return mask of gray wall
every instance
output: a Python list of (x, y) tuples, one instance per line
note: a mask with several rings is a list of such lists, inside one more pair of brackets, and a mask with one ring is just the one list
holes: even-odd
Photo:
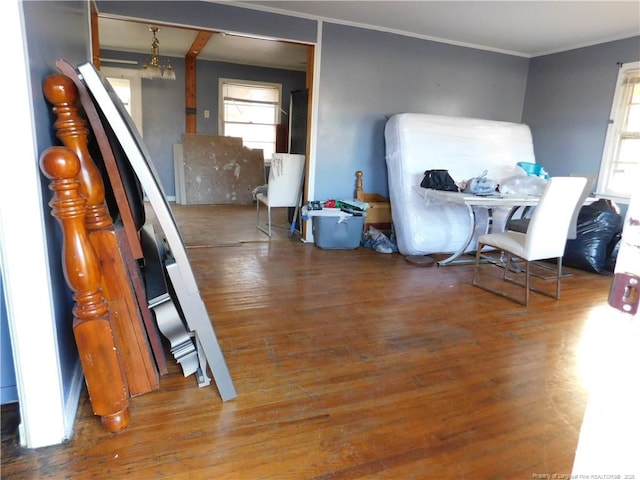
[[(54, 63), (62, 57), (73, 64), (90, 61), (90, 33), (87, 21), (89, 7), (83, 2), (71, 1), (65, 2), (29, 1), (24, 3), (25, 29), (27, 33), (27, 47), (29, 56), (35, 127), (39, 154), (52, 145), (61, 145), (52, 126), (55, 117), (51, 111), (51, 106), (42, 95), (42, 83), (47, 76), (59, 72)], [(52, 279), (53, 301), (56, 316), (61, 368), (61, 376), (65, 391), (65, 397), (78, 360), (76, 346), (72, 330), (72, 299), (63, 274), (60, 254), (61, 250), (61, 232), (58, 223), (50, 214), (48, 203), (51, 197), (51, 193), (48, 188), (49, 181), (42, 175), (43, 216), (49, 244), (49, 251), (54, 253), (49, 259)]]
[[(316, 162), (315, 199), (350, 196), (353, 192), (355, 170), (364, 170), (365, 190), (384, 194), (388, 192), (384, 151), (383, 126), (387, 115), (399, 112), (422, 112), (466, 116), (528, 123), (532, 129), (537, 159), (554, 175), (575, 172), (593, 173), (598, 170), (617, 70), (616, 63), (639, 60), (638, 37), (531, 59), (454, 46), (386, 33), (323, 22), (320, 80), (316, 86), (319, 97)], [(149, 11), (148, 2), (100, 2), (99, 10), (127, 16), (149, 18), (210, 28), (225, 29), (311, 41), (315, 40), (315, 21), (204, 2), (154, 2), (154, 9)]]
[[(316, 87), (319, 96), (318, 137), (316, 156), (315, 199), (353, 196), (356, 169), (365, 171), (365, 190), (388, 194), (383, 133), (386, 115), (407, 111), (460, 115), (520, 122), (526, 84), (528, 59), (449, 45), (353, 27), (337, 25), (324, 22), (320, 80)], [(250, 33), (310, 41), (315, 41), (316, 21), (263, 13), (231, 6), (198, 2), (155, 2), (153, 10), (148, 9), (148, 2), (110, 2), (97, 2), (101, 12), (211, 28), (240, 30)], [(198, 109), (203, 101), (199, 71), (198, 78)], [(158, 165), (168, 178), (170, 168)], [(149, 133), (144, 142), (153, 142)], [(162, 173), (164, 186), (169, 188)]]
[[(30, 70), (34, 125), (38, 153), (42, 153), (48, 147), (60, 144), (52, 128), (53, 114), (42, 93), (42, 83), (47, 76), (58, 72), (55, 66), (56, 59), (64, 58), (72, 62), (79, 63), (90, 59), (90, 39), (88, 19), (88, 3), (73, 1), (63, 2), (37, 1), (22, 2), (24, 25)], [(52, 302), (55, 313), (58, 347), (60, 354), (61, 377), (65, 399), (69, 396), (74, 370), (78, 362), (78, 357), (72, 330), (72, 306), (71, 293), (67, 287), (63, 274), (60, 254), (61, 250), (61, 231), (56, 221), (50, 214), (49, 201), (52, 193), (48, 190), (48, 180), (41, 176), (42, 219), (48, 240), (48, 249), (52, 254), (49, 259), (49, 266), (52, 282)], [(3, 376), (5, 375), (4, 366), (12, 363), (11, 353), (10, 349), (2, 349)], [(20, 208), (20, 201), (12, 205), (6, 205), (2, 208)], [(8, 336), (4, 322), (1, 333), (3, 337)], [(28, 317), (16, 321), (29, 322)], [(42, 302), (50, 299), (37, 299)]]
[(618, 63), (626, 63), (640, 60), (640, 36), (612, 42), (531, 59), (522, 120), (531, 127), (537, 162), (545, 166), (550, 175), (564, 175), (572, 173), (598, 173), (618, 72)]
[(320, 79), (316, 182), (316, 199), (343, 198), (353, 195), (356, 170), (364, 171), (364, 186), (366, 191), (388, 195), (387, 171), (384, 156), (384, 125), (388, 115), (401, 112), (427, 113), (474, 117), (497, 120), (519, 122), (521, 118), (528, 64), (528, 59), (434, 42), (354, 27), (324, 23)]
[[(185, 127), (185, 96), (184, 59), (171, 57), (170, 62), (176, 72), (177, 81), (150, 80), (142, 79), (143, 129), (144, 141), (167, 196), (175, 196), (175, 191), (172, 144), (181, 142)], [(283, 110), (288, 111), (290, 91), (304, 88), (306, 75), (302, 72), (198, 60), (196, 65), (197, 113), (197, 134), (218, 135), (218, 78), (221, 77), (278, 83), (282, 84)], [(148, 56), (114, 51), (104, 51), (100, 54), (106, 58), (134, 60), (141, 65), (148, 60)], [(104, 62), (104, 66), (128, 68), (127, 65)], [(203, 113), (205, 109), (210, 110), (210, 118), (205, 119)], [(283, 115), (283, 122), (287, 121)]]

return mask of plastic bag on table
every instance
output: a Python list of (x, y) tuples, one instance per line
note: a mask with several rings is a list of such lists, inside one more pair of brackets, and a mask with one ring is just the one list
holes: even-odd
[(519, 175), (514, 175), (503, 180), (499, 187), (499, 191), (502, 195), (525, 196), (530, 195), (537, 196), (541, 196), (546, 186), (547, 180), (543, 178), (535, 176)]
[(494, 180), (487, 178), (488, 171), (486, 169), (480, 176), (471, 178), (466, 183), (463, 192), (468, 193), (475, 195), (481, 196), (486, 195), (491, 195), (495, 193), (498, 185)]
[(536, 163), (526, 162), (518, 162), (516, 165), (516, 169), (518, 170), (517, 174), (525, 174), (529, 176), (537, 176), (548, 180), (550, 177), (542, 165)]

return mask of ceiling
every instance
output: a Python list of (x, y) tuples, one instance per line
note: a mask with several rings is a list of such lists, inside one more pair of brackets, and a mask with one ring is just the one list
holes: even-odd
[[(235, 1), (248, 7), (353, 25), (364, 26), (444, 42), (527, 57), (532, 57), (629, 37), (640, 34), (640, 0), (612, 1), (575, 0), (565, 1), (485, 1), (481, 0), (419, 1), (311, 1)], [(223, 61), (304, 71), (306, 67), (306, 46), (215, 33), (198, 55), (199, 59)], [(148, 24), (109, 18), (99, 17), (100, 48), (141, 53), (150, 53), (151, 35)], [(161, 56), (184, 57), (197, 35), (197, 31), (160, 25), (159, 35)]]
[(427, 38), (530, 57), (628, 37), (640, 34), (640, 4), (639, 0), (613, 1), (574, 0), (564, 1), (486, 1), (482, 0), (462, 1), (450, 0), (446, 1), (253, 1), (241, 2), (262, 8), (280, 9), (323, 18), (374, 26), (391, 31), (403, 32)]
[[(301, 71), (305, 71), (307, 62), (307, 46), (283, 42), (265, 40), (219, 33), (215, 33), (198, 54), (198, 59), (211, 60)], [(99, 16), (98, 30), (101, 50), (112, 50), (128, 52), (150, 54), (151, 50), (152, 34), (149, 29), (151, 24)], [(161, 57), (177, 57), (184, 58), (196, 38), (198, 30), (172, 27), (159, 25), (158, 38)]]

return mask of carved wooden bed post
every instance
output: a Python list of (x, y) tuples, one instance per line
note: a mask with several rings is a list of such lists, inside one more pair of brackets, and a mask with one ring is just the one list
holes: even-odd
[(62, 260), (66, 281), (74, 293), (73, 329), (93, 410), (96, 415), (100, 415), (103, 426), (111, 433), (125, 429), (129, 422), (128, 396), (118, 358), (109, 316), (109, 308), (100, 288), (102, 276), (97, 257), (85, 228), (86, 201), (79, 193), (80, 182), (75, 179), (80, 171), (80, 163), (73, 151), (65, 147), (50, 147), (42, 153), (40, 160), (41, 171), (51, 180), (50, 188), (54, 194), (50, 203), (52, 214), (60, 223), (63, 234)]
[(355, 198), (359, 200), (363, 201), (364, 192), (363, 189), (363, 172), (359, 170), (357, 171), (356, 172), (356, 181)]
[[(78, 90), (71, 79), (61, 74), (55, 74), (46, 78), (43, 84), (43, 92), (48, 101), (54, 106), (53, 110), (57, 117), (54, 125), (59, 139), (76, 154), (80, 163), (79, 182), (79, 193), (86, 198), (86, 210), (85, 225), (101, 266), (102, 272), (101, 288), (106, 299), (109, 303), (115, 338), (124, 375), (125, 384), (132, 396), (159, 389), (158, 373), (147, 336), (143, 318), (147, 304), (137, 300), (129, 277), (134, 274), (135, 265), (128, 268), (123, 249), (127, 245), (119, 245), (113, 223), (105, 199), (105, 188), (101, 174), (91, 156), (88, 147), (88, 139), (89, 131), (86, 123), (80, 116), (76, 103), (78, 99)], [(129, 258), (129, 263), (134, 265), (134, 258)]]

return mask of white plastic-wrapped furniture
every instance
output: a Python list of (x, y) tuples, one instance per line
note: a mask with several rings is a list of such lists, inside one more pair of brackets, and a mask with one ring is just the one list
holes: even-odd
[[(498, 182), (514, 174), (517, 162), (535, 162), (532, 140), (529, 126), (521, 124), (470, 118), (422, 114), (403, 113), (390, 116), (385, 127), (386, 157), (390, 198), (394, 228), (399, 251), (402, 255), (423, 255), (454, 252), (462, 248), (467, 240), (471, 221), (465, 205), (427, 200), (420, 184), (427, 169), (447, 169), (457, 183), (480, 175), (487, 169), (487, 177)], [(502, 230), (509, 208), (493, 210), (493, 231)], [(488, 218), (486, 209), (476, 211), (476, 225), (482, 225), (481, 218)], [(469, 244), (467, 251), (475, 250), (477, 243), (475, 238)], [(486, 228), (479, 228), (475, 235), (485, 234)]]

